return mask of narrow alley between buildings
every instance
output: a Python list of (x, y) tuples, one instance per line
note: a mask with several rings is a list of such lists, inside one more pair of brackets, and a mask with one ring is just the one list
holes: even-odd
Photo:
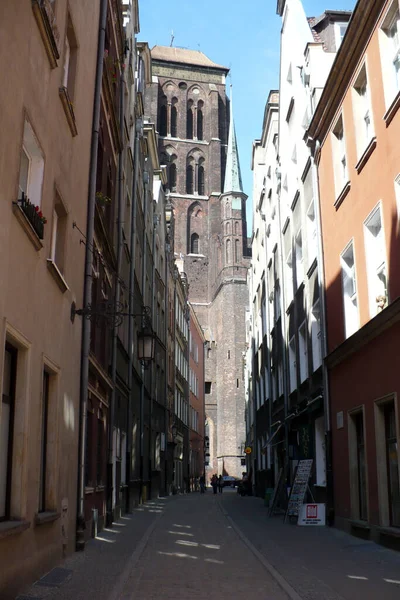
[(114, 600), (223, 599), (255, 597), (265, 600), (375, 600), (381, 596), (388, 600), (398, 600), (400, 592), (400, 555), (371, 542), (358, 539), (336, 529), (299, 527), (284, 522), (281, 516), (269, 518), (263, 501), (254, 497), (240, 497), (235, 490), (225, 489), (223, 493), (215, 496), (210, 489), (203, 496), (197, 493), (162, 498), (146, 503), (105, 530), (87, 544), (85, 552), (74, 554), (38, 581), (16, 600), (82, 600), (93, 596), (97, 600)]

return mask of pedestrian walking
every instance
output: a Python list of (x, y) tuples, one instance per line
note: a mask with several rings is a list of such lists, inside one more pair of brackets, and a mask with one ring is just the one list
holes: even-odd
[(219, 493), (222, 493), (223, 491), (223, 478), (221, 474), (218, 478), (218, 489)]
[(205, 478), (203, 474), (200, 478), (199, 482), (200, 484), (200, 493), (203, 494), (205, 493)]
[(216, 474), (213, 474), (212, 478), (211, 479), (211, 483), (213, 490), (213, 494), (217, 494), (218, 480), (218, 478)]

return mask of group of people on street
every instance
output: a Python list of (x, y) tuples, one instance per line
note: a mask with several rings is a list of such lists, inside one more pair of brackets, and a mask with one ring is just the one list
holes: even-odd
[(222, 475), (217, 476), (217, 474), (213, 474), (212, 478), (211, 479), (211, 485), (213, 489), (213, 493), (217, 495), (217, 489), (221, 494), (223, 490), (223, 479)]

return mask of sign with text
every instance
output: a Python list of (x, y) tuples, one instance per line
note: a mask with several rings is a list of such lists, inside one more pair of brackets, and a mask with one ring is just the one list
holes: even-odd
[(303, 504), (300, 508), (298, 519), (298, 525), (305, 526), (325, 526), (325, 504)]
[(312, 459), (308, 459), (299, 461), (294, 481), (291, 490), (288, 505), (286, 516), (298, 516), (300, 508), (303, 504), (311, 472), (313, 461)]

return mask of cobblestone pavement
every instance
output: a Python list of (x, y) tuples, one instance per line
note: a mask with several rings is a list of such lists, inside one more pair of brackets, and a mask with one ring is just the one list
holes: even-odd
[[(348, 535), (335, 529), (320, 527), (313, 528), (284, 524), (281, 517), (268, 518), (263, 501), (258, 498), (242, 497), (227, 489), (222, 495), (215, 496), (209, 491), (204, 495), (194, 494), (155, 500), (140, 507), (87, 544), (85, 552), (74, 554), (20, 596), (18, 600), (84, 600), (92, 597), (98, 600), (107, 600), (236, 599), (253, 597), (262, 600), (328, 600), (400, 600), (400, 554)], [(54, 585), (45, 585), (52, 579)]]

